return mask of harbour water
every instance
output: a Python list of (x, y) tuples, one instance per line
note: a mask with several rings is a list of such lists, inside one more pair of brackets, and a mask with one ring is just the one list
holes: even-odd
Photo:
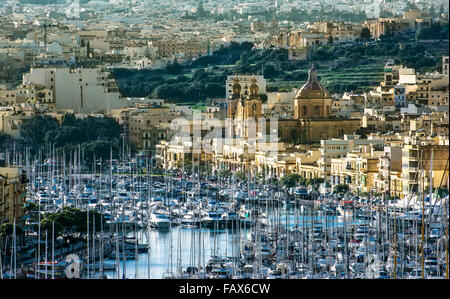
[[(180, 263), (183, 270), (192, 265), (195, 259), (194, 267), (198, 265), (198, 252), (193, 253), (192, 243), (196, 240), (198, 244), (199, 228), (189, 228), (178, 226), (168, 230), (155, 229), (147, 230), (139, 230), (137, 233), (140, 243), (150, 244), (150, 253), (138, 253), (138, 258), (134, 260), (120, 260), (120, 268), (119, 273), (112, 271), (104, 271), (108, 278), (148, 279), (146, 278), (158, 279), (163, 278), (170, 273), (176, 274)], [(213, 229), (201, 228), (202, 251), (200, 256), (202, 266), (214, 255), (214, 248), (216, 248), (216, 256), (231, 256), (234, 248), (238, 248), (239, 244), (239, 237), (243, 240), (250, 240), (251, 229), (247, 228), (241, 232), (241, 236), (230, 229), (223, 229), (215, 230)], [(345, 223), (343, 216), (316, 216), (312, 217), (307, 215), (297, 214), (300, 218), (297, 221), (299, 227), (310, 227), (312, 223), (322, 223), (324, 228), (326, 224), (329, 227), (358, 224), (364, 224), (368, 221), (353, 218), (347, 215)], [(295, 209), (283, 209), (281, 214), (280, 221), (284, 227), (288, 222), (288, 227), (293, 228), (296, 224), (295, 213)], [(108, 260), (104, 262), (110, 264), (114, 264), (114, 260)], [(128, 233), (127, 237), (134, 237), (134, 233)], [(125, 268), (125, 275), (122, 274)], [(148, 261), (150, 255), (150, 264)]]

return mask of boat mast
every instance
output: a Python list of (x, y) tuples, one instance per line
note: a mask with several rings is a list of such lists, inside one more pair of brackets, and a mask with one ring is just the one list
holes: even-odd
[[(422, 274), (421, 272), (422, 278), (423, 280), (424, 278), (424, 236), (425, 216), (425, 194), (424, 175), (424, 170), (422, 169), (422, 215), (421, 237), (421, 266)], [(423, 151), (422, 149), (422, 153), (423, 155)]]
[(444, 199), (445, 218), (444, 219), (445, 223), (446, 235), (445, 241), (446, 240), (445, 244), (446, 250), (446, 279), (449, 279), (449, 256), (448, 245), (449, 241), (448, 230), (449, 223), (448, 222), (448, 198), (446, 202)]
[(104, 253), (103, 251), (104, 245), (103, 224), (103, 216), (101, 216), (100, 227), (101, 227), (100, 242), (100, 270), (100, 278), (103, 278), (103, 273), (104, 263), (103, 265), (104, 259)]
[(3, 279), (3, 268), (2, 255), (2, 251), (0, 246), (0, 279)]
[(16, 234), (16, 222), (14, 218), (13, 227), (13, 232), (14, 256), (14, 276), (15, 280), (17, 278), (16, 274), (17, 274), (16, 268), (17, 252)]
[(47, 253), (48, 237), (48, 230), (46, 230), (45, 247), (45, 279), (47, 279), (48, 269), (48, 257)]
[(394, 279), (396, 279), (397, 263), (397, 229), (396, 218), (397, 210), (395, 207), (394, 214)]
[(87, 258), (87, 279), (91, 278), (90, 277), (90, 268), (89, 263), (90, 259), (89, 252), (89, 240), (90, 242), (89, 233), (89, 201), (87, 204), (87, 243), (86, 247), (87, 253), (86, 260)]
[(55, 224), (53, 220), (52, 223), (52, 279), (55, 279), (54, 275), (55, 271), (54, 267), (55, 263), (55, 256), (54, 243), (55, 239), (54, 235), (55, 231), (54, 224)]
[[(38, 268), (37, 272), (41, 271), (40, 270), (40, 254), (41, 256), (40, 249), (41, 227), (41, 201), (39, 197), (37, 198), (38, 204), (38, 246), (37, 253), (38, 257), (37, 264)], [(39, 149), (39, 159), (40, 163), (42, 163), (41, 156), (41, 149)], [(39, 171), (39, 164), (38, 166), (38, 173)], [(38, 277), (39, 280), (39, 274), (37, 277)], [(39, 172), (38, 175), (39, 177)]]
[(92, 231), (93, 229), (92, 244), (92, 267), (93, 277), (95, 277), (95, 271), (96, 269), (95, 264), (96, 260), (95, 258), (96, 254), (95, 249), (96, 251), (95, 244), (95, 213), (93, 213), (93, 226)]

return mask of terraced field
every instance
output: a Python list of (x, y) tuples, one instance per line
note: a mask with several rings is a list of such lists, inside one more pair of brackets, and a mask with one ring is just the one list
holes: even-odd
[[(339, 85), (349, 85), (354, 84), (358, 90), (363, 91), (369, 90), (378, 85), (383, 79), (384, 74), (383, 72), (384, 66), (388, 58), (380, 58), (375, 62), (370, 64), (364, 65), (350, 66), (343, 69), (336, 70), (331, 66), (321, 65), (318, 69), (318, 74), (322, 84), (332, 92), (336, 92), (334, 86)], [(278, 87), (278, 90), (283, 91), (287, 91), (293, 88), (300, 88), (306, 81), (289, 81), (275, 80), (267, 83), (268, 88), (274, 87)]]

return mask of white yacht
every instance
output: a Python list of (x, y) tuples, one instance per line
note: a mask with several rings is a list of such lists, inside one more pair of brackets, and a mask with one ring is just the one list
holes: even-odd
[(171, 223), (170, 219), (168, 215), (163, 213), (152, 213), (150, 216), (148, 225), (154, 228), (169, 228)]

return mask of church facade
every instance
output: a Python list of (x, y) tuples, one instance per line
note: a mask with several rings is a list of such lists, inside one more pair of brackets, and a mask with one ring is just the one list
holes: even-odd
[[(329, 93), (319, 81), (314, 64), (308, 72), (308, 81), (303, 85), (294, 98), (293, 107), (293, 117), (289, 118), (282, 118), (278, 119), (278, 136), (280, 142), (298, 144), (303, 144), (320, 143), (320, 140), (332, 138), (337, 138), (342, 137), (346, 134), (352, 134), (360, 128), (361, 124), (361, 119), (346, 119), (333, 116), (331, 111), (332, 103), (332, 99)], [(232, 94), (228, 100), (228, 113), (227, 117), (234, 120), (234, 125), (227, 127), (229, 136), (237, 136), (245, 138), (249, 138), (249, 122), (252, 118), (256, 123), (256, 129), (258, 129), (258, 118), (264, 117), (261, 111), (262, 103), (258, 93), (258, 89), (255, 78), (252, 81), (248, 95), (241, 95), (241, 87), (237, 75), (233, 81), (232, 90)], [(267, 119), (266, 124), (266, 133), (269, 135), (270, 123)]]
[(229, 136), (237, 136), (245, 138), (254, 137), (256, 136), (256, 132), (251, 132), (253, 125), (251, 122), (256, 122), (254, 126), (256, 130), (258, 126), (257, 124), (258, 120), (263, 117), (262, 110), (262, 101), (258, 92), (258, 87), (256, 78), (253, 75), (248, 93), (241, 95), (241, 86), (239, 83), (239, 78), (235, 76), (232, 87), (232, 94), (228, 100), (228, 109), (227, 118), (234, 120), (234, 124), (230, 126), (227, 126)]
[[(314, 64), (308, 72), (308, 79), (298, 92), (294, 99), (293, 108), (294, 114), (293, 118), (296, 122), (291, 124), (288, 120), (285, 125), (279, 126), (279, 131), (280, 139), (286, 142), (291, 142), (303, 144), (318, 143), (322, 140), (332, 138), (338, 138), (342, 137), (346, 134), (352, 134), (360, 128), (361, 124), (361, 119), (348, 119), (338, 118), (332, 115), (331, 109), (333, 101), (330, 94), (320, 82), (317, 75)], [(294, 131), (298, 134), (294, 136)]]

